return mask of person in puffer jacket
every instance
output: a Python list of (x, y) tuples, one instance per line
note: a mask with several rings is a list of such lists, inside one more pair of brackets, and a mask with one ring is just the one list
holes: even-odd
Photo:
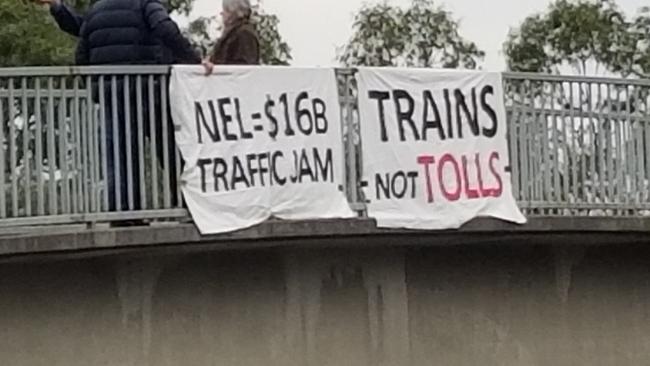
[[(118, 74), (116, 82), (110, 77), (102, 76), (105, 87), (95, 89), (103, 94), (105, 118), (107, 185), (109, 201), (108, 211), (130, 211), (151, 208), (151, 204), (142, 205), (144, 192), (139, 188), (145, 167), (141, 166), (140, 155), (144, 155), (144, 146), (139, 146), (139, 136), (146, 136), (156, 148), (156, 155), (164, 173), (158, 173), (157, 180), (168, 179), (169, 195), (164, 208), (178, 208), (176, 154), (174, 139), (174, 126), (170, 118), (163, 120), (162, 116), (165, 112), (170, 117), (168, 100), (166, 106), (161, 103), (167, 85), (162, 85), (161, 75), (155, 76), (156, 82), (150, 84), (148, 77), (144, 77), (140, 88), (136, 88), (136, 77)], [(202, 60), (182, 34), (159, 0), (100, 0), (93, 4), (83, 19), (76, 55), (76, 65), (148, 65), (165, 64), (164, 56), (161, 52), (161, 44), (171, 51), (177, 63), (200, 64)], [(155, 128), (150, 128), (149, 123), (154, 116)], [(144, 161), (145, 166), (152, 166), (151, 162)], [(151, 183), (158, 184), (158, 180)]]
[(182, 35), (178, 27), (159, 0), (100, 0), (93, 4), (84, 18), (80, 31), (80, 39), (76, 55), (76, 64), (82, 65), (161, 64), (160, 42), (172, 52), (177, 63), (195, 64), (201, 61), (189, 42)]
[[(61, 0), (38, 0), (39, 3), (49, 6), (50, 13), (61, 30), (75, 37), (79, 37), (81, 26), (83, 22), (83, 16), (78, 13), (75, 9), (66, 4)], [(157, 40), (159, 44), (161, 57), (161, 63), (166, 64), (172, 64), (176, 63), (170, 50), (165, 47), (160, 40)]]

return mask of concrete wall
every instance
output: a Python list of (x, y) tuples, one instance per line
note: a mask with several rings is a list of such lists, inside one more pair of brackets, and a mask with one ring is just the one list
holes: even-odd
[(0, 263), (0, 364), (35, 366), (139, 365), (163, 366), (250, 365), (482, 365), (650, 365), (650, 249), (640, 246), (567, 247), (496, 245), (490, 246), (381, 249), (279, 249), (183, 254), (153, 257), (111, 257), (71, 260), (46, 259)]

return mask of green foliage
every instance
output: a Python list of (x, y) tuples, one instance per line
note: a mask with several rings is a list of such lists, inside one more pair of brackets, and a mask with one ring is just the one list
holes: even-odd
[(525, 19), (519, 28), (511, 30), (505, 43), (505, 53), (509, 69), (515, 71), (559, 73), (562, 66), (570, 66), (578, 74), (598, 73), (604, 71), (625, 76), (633, 72), (633, 63), (636, 58), (638, 38), (632, 30), (624, 15), (612, 0), (587, 1), (558, 0), (550, 5), (546, 13), (532, 15)]
[(56, 65), (69, 64), (72, 58), (75, 43), (74, 39), (59, 31), (46, 8), (27, 1), (7, 0), (0, 0), (0, 42), (0, 67), (21, 66)]
[(484, 56), (484, 52), (478, 49), (475, 43), (465, 40), (459, 33), (459, 23), (453, 19), (451, 14), (442, 8), (435, 6), (432, 0), (413, 0), (410, 7), (405, 10), (385, 3), (365, 6), (356, 15), (353, 26), (353, 36), (341, 50), (339, 61), (347, 66), (406, 66), (413, 67), (476, 68), (478, 63)]
[[(42, 6), (30, 0), (0, 0), (0, 62), (0, 67), (68, 65), (73, 62), (74, 49), (77, 40), (58, 29), (46, 6)], [(189, 13), (194, 0), (169, 0), (169, 7), (172, 12), (183, 14)], [(82, 13), (90, 4), (91, 0), (63, 0), (68, 4)]]
[[(260, 41), (261, 63), (268, 65), (288, 65), (292, 59), (291, 50), (288, 44), (283, 40), (278, 28), (279, 22), (279, 18), (273, 14), (267, 14), (261, 9), (255, 8), (253, 12), (251, 21), (255, 25)], [(223, 30), (223, 27), (219, 19), (215, 17), (200, 17), (190, 23), (184, 31), (185, 35), (190, 39), (195, 48), (205, 56), (211, 51)]]

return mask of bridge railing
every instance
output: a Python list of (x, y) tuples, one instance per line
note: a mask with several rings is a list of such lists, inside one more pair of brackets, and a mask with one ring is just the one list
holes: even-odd
[[(177, 182), (181, 169), (179, 155), (173, 145), (173, 125), (162, 122), (169, 120), (167, 86), (169, 67), (150, 67), (28, 68), (0, 69), (0, 142), (0, 226), (82, 223), (135, 219), (174, 219), (186, 216)], [(643, 80), (623, 80), (506, 73), (504, 77), (505, 99), (508, 116), (512, 179), (515, 197), (528, 215), (612, 215), (643, 216), (650, 213), (650, 82)], [(352, 207), (364, 215), (364, 200), (359, 185), (362, 164), (356, 89), (354, 70), (340, 69), (338, 75), (346, 161), (346, 189)], [(114, 195), (106, 189), (108, 178), (119, 182)], [(123, 124), (110, 117), (122, 109)]]

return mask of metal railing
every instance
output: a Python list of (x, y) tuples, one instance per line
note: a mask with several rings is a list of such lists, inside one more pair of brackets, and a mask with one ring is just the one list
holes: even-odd
[[(173, 219), (187, 216), (177, 184), (182, 163), (173, 143), (174, 127), (170, 120), (167, 87), (169, 67), (129, 67), (47, 68), (0, 69), (0, 140), (3, 144), (0, 155), (0, 227), (65, 223), (85, 223), (137, 219)], [(505, 101), (508, 115), (512, 178), (515, 196), (527, 215), (609, 215), (644, 216), (650, 214), (650, 81), (607, 79), (507, 73), (504, 77)], [(346, 164), (346, 191), (352, 207), (364, 215), (364, 199), (358, 184), (362, 171), (355, 71), (341, 68), (338, 73)]]

